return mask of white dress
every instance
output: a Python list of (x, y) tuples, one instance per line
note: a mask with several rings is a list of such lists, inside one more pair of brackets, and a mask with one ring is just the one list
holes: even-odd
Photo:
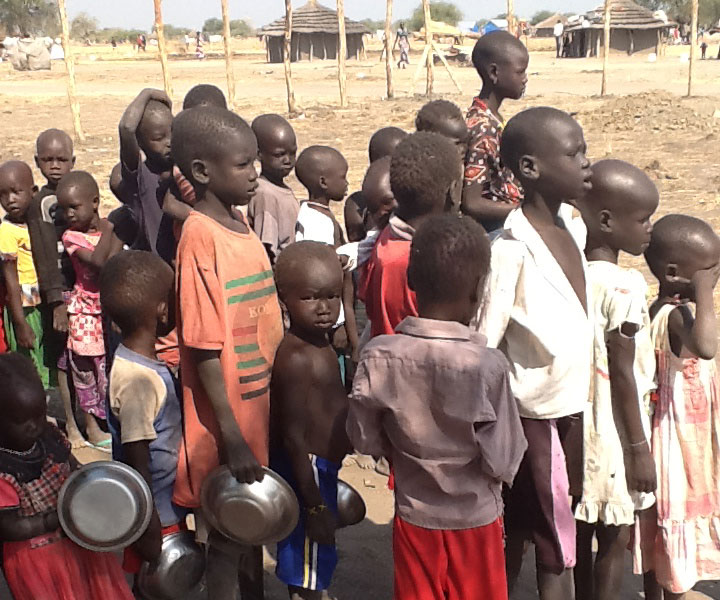
[(635, 353), (634, 370), (645, 436), (650, 440), (650, 394), (655, 388), (654, 380), (656, 365), (654, 347), (650, 335), (649, 316), (646, 298), (647, 285), (641, 273), (632, 269), (625, 269), (606, 261), (592, 261), (588, 263), (587, 276), (591, 292), (589, 310), (594, 320), (594, 364), (589, 401), (584, 412), (584, 472), (583, 495), (575, 513), (576, 519), (591, 523), (601, 522), (613, 526), (634, 524), (634, 511), (650, 508), (655, 502), (654, 495), (628, 491), (626, 480), (623, 446), (631, 441), (624, 439), (624, 432), (619, 433), (614, 419), (608, 365), (607, 334), (618, 329), (624, 322), (636, 325), (640, 328), (635, 336)]

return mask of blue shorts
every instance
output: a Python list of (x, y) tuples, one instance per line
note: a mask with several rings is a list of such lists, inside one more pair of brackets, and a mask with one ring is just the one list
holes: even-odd
[[(329, 588), (338, 560), (336, 545), (317, 544), (305, 535), (305, 515), (302, 508), (297, 526), (287, 538), (277, 544), (277, 557), (276, 576), (287, 585), (310, 590), (325, 590)], [(337, 482), (340, 465), (314, 455), (309, 455), (315, 478), (325, 505), (337, 515)], [(289, 483), (298, 496), (297, 488), (290, 463), (285, 456), (272, 453), (269, 466)]]

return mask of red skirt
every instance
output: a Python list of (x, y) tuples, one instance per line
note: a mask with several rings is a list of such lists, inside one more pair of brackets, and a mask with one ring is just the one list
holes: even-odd
[(15, 600), (135, 600), (126, 581), (119, 561), (113, 554), (93, 552), (82, 548), (67, 538), (54, 535), (20, 542), (7, 542), (3, 544), (3, 565), (6, 579)]

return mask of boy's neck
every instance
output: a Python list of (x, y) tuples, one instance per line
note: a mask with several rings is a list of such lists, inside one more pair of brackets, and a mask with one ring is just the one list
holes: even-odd
[(545, 197), (537, 191), (527, 190), (526, 187), (524, 200), (522, 206), (523, 213), (530, 223), (536, 228), (558, 227), (558, 214), (562, 201)]
[(287, 189), (289, 187), (285, 183), (282, 177), (279, 177), (273, 174), (269, 173), (262, 169), (260, 176), (269, 182), (276, 186)]
[(502, 120), (502, 118), (499, 111), (504, 99), (497, 92), (493, 87), (484, 84), (479, 94), (479, 98), (484, 101), (490, 111), (500, 120)]
[(241, 231), (246, 233), (247, 229), (242, 221), (238, 220), (235, 215), (234, 207), (224, 203), (211, 192), (206, 189), (200, 194), (197, 195), (201, 198), (196, 202), (194, 209), (217, 222), (225, 227), (234, 231)]
[(309, 192), (309, 201), (318, 204), (322, 205), (329, 208), (330, 200), (327, 196), (321, 194), (319, 195), (312, 193), (314, 192)]
[(301, 341), (319, 348), (326, 347), (330, 345), (329, 337), (327, 332), (310, 332), (296, 328), (292, 323), (287, 332)]
[(43, 187), (48, 190), (55, 192), (57, 188), (57, 184), (52, 182), (49, 180), (47, 180), (45, 185)]
[(468, 326), (470, 320), (467, 313), (467, 302), (442, 302), (424, 303), (418, 298), (418, 316), (421, 318), (440, 321), (455, 322)]
[(127, 336), (123, 336), (122, 341), (123, 345), (130, 350), (146, 358), (153, 360), (157, 360), (156, 347), (157, 337), (155, 331), (148, 328), (142, 328)]
[(587, 240), (585, 252), (586, 258), (589, 261), (603, 261), (618, 265), (619, 252), (618, 249), (611, 248), (606, 244), (598, 240), (595, 240), (589, 233)]

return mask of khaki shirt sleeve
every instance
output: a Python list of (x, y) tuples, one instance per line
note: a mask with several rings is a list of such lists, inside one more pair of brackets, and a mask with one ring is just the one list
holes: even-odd
[(158, 437), (154, 427), (154, 422), (166, 398), (166, 387), (161, 377), (152, 370), (128, 361), (123, 361), (120, 365), (116, 362), (111, 373), (110, 392), (110, 407), (120, 422), (122, 444), (145, 440), (152, 441)]

